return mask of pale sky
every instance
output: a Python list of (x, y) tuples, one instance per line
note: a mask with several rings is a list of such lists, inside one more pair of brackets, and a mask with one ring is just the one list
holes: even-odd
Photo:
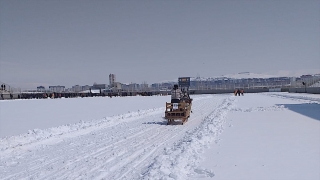
[(109, 84), (108, 75), (114, 73), (118, 82), (127, 83), (133, 82), (138, 83), (146, 82), (150, 84), (161, 81), (176, 79), (181, 76), (202, 77), (208, 77), (245, 72), (275, 74), (320, 73), (320, 0), (188, 0), (136, 0), (132, 1), (94, 0), (90, 1), (74, 0), (0, 0), (0, 81), (15, 87), (28, 88), (35, 88), (40, 85), (62, 85), (69, 87), (76, 85), (91, 85), (95, 82)]

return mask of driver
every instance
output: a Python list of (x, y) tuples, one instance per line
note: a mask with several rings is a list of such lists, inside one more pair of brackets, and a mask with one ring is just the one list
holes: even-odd
[(171, 103), (179, 103), (180, 101), (180, 97), (181, 99), (182, 93), (180, 89), (179, 89), (177, 84), (176, 83), (171, 91)]

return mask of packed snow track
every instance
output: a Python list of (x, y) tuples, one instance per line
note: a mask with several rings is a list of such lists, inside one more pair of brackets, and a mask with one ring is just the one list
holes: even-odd
[(23, 136), (4, 138), (0, 139), (0, 179), (123, 179), (161, 179), (161, 177), (171, 177), (175, 179), (185, 179), (194, 172), (199, 158), (199, 154), (206, 145), (215, 139), (223, 130), (226, 115), (231, 108), (235, 99), (231, 94), (215, 96), (211, 95), (194, 98), (191, 117), (185, 125), (176, 124), (167, 126), (164, 117), (164, 107), (142, 110), (89, 122), (83, 122), (71, 125), (45, 130), (34, 130)]

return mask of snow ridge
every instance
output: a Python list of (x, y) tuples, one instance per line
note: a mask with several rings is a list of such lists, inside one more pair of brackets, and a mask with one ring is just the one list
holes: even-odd
[(204, 169), (197, 167), (201, 158), (201, 153), (203, 153), (204, 148), (208, 147), (208, 145), (214, 141), (216, 142), (218, 141), (217, 136), (223, 132), (227, 114), (233, 108), (235, 99), (233, 97), (229, 97), (224, 100), (221, 105), (210, 114), (203, 119), (201, 124), (194, 129), (187, 132), (183, 139), (179, 140), (172, 148), (165, 148), (163, 154), (156, 157), (154, 162), (150, 165), (142, 175), (143, 179), (175, 179), (180, 180), (186, 179), (189, 177), (203, 176), (208, 177), (213, 177), (215, 173), (211, 170)]
[[(155, 162), (156, 157), (164, 154), (166, 148), (174, 147), (174, 143), (181, 141), (186, 134), (186, 132), (191, 133), (194, 128), (199, 126), (205, 118), (221, 105), (224, 100), (231, 95), (217, 96), (210, 95), (205, 98), (194, 98), (193, 112), (188, 123), (182, 126), (178, 125), (167, 126), (166, 122), (163, 118), (164, 112), (163, 108), (152, 110), (148, 113), (135, 117), (125, 117), (133, 115), (131, 112), (125, 115), (116, 116), (120, 119), (103, 123), (96, 127), (94, 126), (69, 133), (64, 134), (5, 150), (0, 152), (0, 179), (102, 179), (143, 179), (144, 172)], [(143, 110), (133, 113), (142, 114)], [(198, 173), (204, 173), (200, 170), (197, 170)]]
[[(105, 117), (101, 119), (96, 119), (89, 121), (85, 121), (81, 120), (77, 123), (63, 125), (46, 129), (36, 129), (30, 130), (26, 133), (14, 136), (0, 138), (0, 150), (3, 154), (5, 150), (10, 150), (10, 149), (27, 145), (31, 145), (39, 142), (45, 140), (49, 140), (55, 138), (63, 138), (67, 136), (72, 137), (79, 135), (87, 134), (95, 130), (113, 126), (117, 125), (117, 124), (129, 121), (138, 117), (142, 117), (148, 114), (153, 114), (166, 111), (164, 107), (154, 108), (146, 109), (135, 111), (130, 111), (127, 113), (109, 117)], [(203, 96), (194, 98), (194, 102), (199, 101), (206, 99), (211, 96)]]
[(164, 111), (164, 107), (160, 108), (155, 108), (143, 110), (139, 110), (135, 112), (129, 112), (127, 113), (109, 117), (105, 117), (102, 119), (97, 120), (85, 121), (80, 120), (80, 123), (61, 125), (63, 126), (54, 127), (46, 129), (37, 129), (29, 130), (28, 133), (22, 134), (15, 136), (0, 138), (0, 150), (3, 154), (5, 150), (10, 150), (10, 149), (27, 145), (31, 145), (44, 140), (48, 140), (53, 138), (57, 138), (72, 137), (90, 133), (90, 132), (95, 130), (104, 128), (114, 126), (122, 122), (122, 123), (141, 116), (145, 116), (146, 114), (150, 114)]

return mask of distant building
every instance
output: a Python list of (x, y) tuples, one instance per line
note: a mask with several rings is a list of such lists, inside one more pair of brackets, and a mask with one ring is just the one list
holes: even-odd
[(121, 90), (122, 88), (122, 84), (118, 82), (114, 82), (114, 88), (118, 90)]
[(109, 77), (109, 86), (110, 88), (114, 87), (115, 84), (114, 83), (116, 82), (116, 78), (115, 74), (110, 74)]
[(140, 84), (140, 88), (138, 88), (142, 91), (148, 91), (149, 89), (149, 85), (145, 82), (142, 84)]
[(105, 84), (100, 84), (94, 83), (92, 87), (92, 89), (107, 89), (107, 85)]
[(82, 87), (78, 85), (74, 85), (76, 86), (72, 86), (72, 91), (74, 92), (78, 92), (82, 91)]
[(37, 88), (37, 92), (45, 92), (45, 87), (43, 86), (38, 86)]
[(316, 83), (320, 81), (320, 77), (317, 75), (302, 75), (302, 77), (301, 75), (299, 79), (301, 80), (299, 82), (297, 81), (298, 86), (300, 83), (300, 85), (302, 84), (307, 86), (311, 86)]
[(92, 88), (92, 86), (86, 85), (85, 86), (75, 85), (74, 87), (73, 85), (70, 91), (72, 92), (76, 92), (77, 93), (83, 91), (90, 90), (88, 89)]
[(82, 91), (85, 91), (90, 89), (92, 87), (88, 85), (84, 85), (86, 86), (80, 86), (82, 87)]
[(128, 86), (128, 91), (133, 91), (131, 92), (135, 91), (138, 91), (140, 86), (139, 84), (134, 83), (130, 83)]
[(301, 78), (306, 79), (314, 77), (311, 75), (301, 75)]
[(173, 85), (177, 83), (172, 82), (168, 82), (166, 83), (162, 83), (161, 85), (161, 89), (172, 89)]
[(49, 86), (49, 90), (52, 92), (64, 92), (65, 88), (65, 86), (61, 86), (60, 85), (56, 86)]
[(153, 83), (152, 85), (151, 83), (151, 88), (154, 90), (159, 90), (161, 88), (161, 84), (159, 83)]

